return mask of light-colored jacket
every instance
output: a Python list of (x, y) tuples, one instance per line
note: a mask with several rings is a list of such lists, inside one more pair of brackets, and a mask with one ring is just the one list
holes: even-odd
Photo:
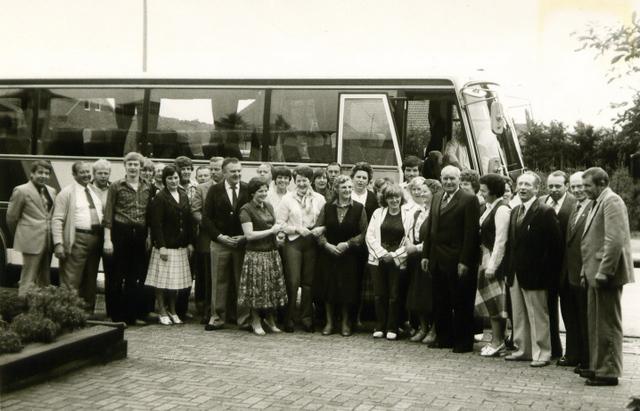
[[(36, 186), (31, 182), (29, 182), (15, 187), (11, 196), (6, 216), (6, 220), (10, 231), (15, 234), (13, 247), (16, 251), (28, 254), (38, 254), (44, 251), (49, 243), (51, 232), (51, 211), (47, 212)], [(50, 186), (46, 186), (52, 201), (54, 201), (56, 196), (56, 190)]]
[(587, 218), (581, 241), (581, 249), (583, 264), (581, 276), (585, 277), (590, 286), (596, 286), (595, 277), (599, 272), (609, 277), (609, 284), (613, 286), (620, 286), (634, 281), (633, 268), (633, 262), (631, 258), (630, 232), (627, 209), (622, 199), (608, 187), (599, 196)]
[(403, 225), (405, 231), (405, 235), (398, 249), (392, 252), (388, 252), (381, 244), (381, 235), (380, 228), (388, 212), (388, 207), (382, 207), (375, 210), (370, 220), (365, 239), (369, 251), (368, 260), (368, 264), (378, 266), (380, 258), (388, 254), (392, 256), (397, 266), (404, 269), (406, 266), (407, 253), (404, 245), (407, 240), (407, 234), (411, 229), (413, 221), (413, 214), (410, 212), (411, 208), (406, 205), (401, 207), (401, 217)]
[[(52, 218), (51, 227), (54, 245), (59, 244), (63, 245), (65, 253), (70, 253), (75, 239), (76, 188), (77, 183), (72, 183), (62, 189), (55, 199), (55, 204)], [(94, 201), (96, 207), (102, 210), (103, 206), (98, 195), (94, 193), (95, 194)]]

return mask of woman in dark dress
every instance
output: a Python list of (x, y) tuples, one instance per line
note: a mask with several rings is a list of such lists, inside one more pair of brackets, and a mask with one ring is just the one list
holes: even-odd
[(317, 225), (323, 228), (323, 235), (318, 239), (323, 251), (320, 267), (323, 274), (324, 283), (317, 286), (325, 288), (321, 292), (325, 303), (326, 325), (321, 334), (330, 335), (333, 331), (335, 308), (339, 306), (341, 310), (341, 335), (346, 336), (351, 335), (350, 314), (353, 307), (357, 304), (360, 290), (358, 274), (360, 253), (359, 252), (367, 227), (366, 213), (362, 204), (353, 201), (351, 197), (352, 187), (352, 180), (347, 176), (340, 175), (336, 178), (334, 186), (337, 191), (337, 197), (333, 202), (325, 204), (318, 218)]
[(407, 311), (419, 321), (419, 328), (415, 335), (410, 338), (410, 342), (422, 342), (426, 339), (428, 331), (435, 332), (434, 327), (430, 327), (431, 323), (432, 303), (432, 288), (430, 275), (422, 270), (420, 262), (422, 249), (422, 228), (429, 214), (432, 196), (431, 191), (427, 185), (427, 180), (422, 177), (415, 177), (407, 186), (413, 205), (409, 211), (412, 215), (412, 227), (408, 234), (406, 247), (408, 256), (407, 271), (409, 278), (409, 284), (407, 296)]
[[(149, 220), (153, 247), (145, 284), (155, 288), (155, 296), (158, 306), (160, 323), (164, 325), (178, 324), (182, 323), (176, 312), (176, 305), (177, 291), (191, 287), (192, 280), (189, 263), (189, 258), (193, 251), (193, 237), (190, 205), (186, 193), (179, 188), (179, 175), (177, 169), (172, 166), (167, 166), (162, 172), (162, 178), (165, 189), (159, 190), (149, 208)], [(165, 294), (168, 298), (168, 309), (165, 303)]]
[(251, 200), (240, 208), (239, 217), (243, 231), (247, 239), (246, 250), (241, 272), (238, 296), (238, 304), (250, 308), (254, 334), (265, 335), (260, 315), (261, 310), (266, 312), (265, 324), (273, 332), (281, 332), (275, 323), (275, 310), (287, 304), (287, 295), (284, 280), (283, 268), (280, 255), (278, 251), (278, 234), (284, 240), (283, 226), (275, 223), (275, 213), (273, 207), (265, 200), (268, 193), (268, 183), (262, 177), (254, 177), (248, 183), (248, 195)]

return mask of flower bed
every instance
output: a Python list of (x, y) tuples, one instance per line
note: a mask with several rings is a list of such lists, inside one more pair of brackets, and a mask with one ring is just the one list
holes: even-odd
[(87, 327), (87, 315), (83, 308), (84, 302), (72, 291), (63, 287), (49, 286), (29, 293), (24, 297), (19, 297), (15, 289), (0, 288), (0, 382), (0, 391), (5, 392), (38, 382), (91, 363), (102, 363), (126, 357), (127, 348), (123, 325)]

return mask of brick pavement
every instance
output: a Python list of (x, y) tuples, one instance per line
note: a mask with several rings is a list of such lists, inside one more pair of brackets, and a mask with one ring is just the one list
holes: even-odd
[(396, 409), (466, 409), (471, 410), (534, 409), (623, 409), (632, 394), (640, 395), (640, 339), (625, 339), (625, 373), (618, 387), (589, 388), (570, 369), (551, 366), (540, 369), (530, 368), (527, 363), (509, 363), (499, 359), (484, 359), (475, 354), (454, 354), (447, 350), (428, 349), (424, 345), (400, 341), (373, 340), (369, 335), (359, 334), (351, 337), (311, 335), (302, 333), (273, 335), (261, 337), (235, 330), (204, 332), (199, 324), (168, 327), (156, 325), (126, 330), (130, 358), (102, 366), (92, 366), (43, 384), (5, 395), (0, 402), (1, 410), (63, 409), (68, 410), (152, 409), (159, 410), (182, 409), (351, 409), (355, 410)]

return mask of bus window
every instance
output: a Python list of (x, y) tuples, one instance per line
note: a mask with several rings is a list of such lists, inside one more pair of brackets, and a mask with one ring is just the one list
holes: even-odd
[(32, 132), (31, 128), (33, 112), (33, 91), (20, 89), (0, 89), (0, 153), (9, 154), (31, 154), (31, 138)]
[(462, 90), (466, 105), (474, 131), (482, 173), (512, 171), (522, 169), (522, 162), (513, 127), (510, 121), (506, 118), (496, 92), (490, 85), (475, 84)]
[(182, 155), (198, 159), (207, 159), (213, 156), (234, 157), (244, 160), (261, 160), (262, 127), (264, 111), (264, 90), (214, 89), (155, 89), (151, 91), (147, 153), (155, 158), (173, 158)]
[(80, 156), (119, 157), (129, 151), (136, 151), (138, 147), (137, 142), (140, 136), (143, 99), (144, 94), (142, 90), (126, 89), (52, 89), (43, 91), (40, 104), (41, 114), (39, 120), (40, 135), (37, 146), (37, 154)]
[(270, 161), (277, 162), (328, 163), (336, 160), (337, 138), (336, 140), (338, 91), (334, 90), (274, 90), (272, 94), (270, 116)]
[(362, 94), (358, 95), (344, 94), (341, 97), (340, 125), (342, 156), (341, 162), (348, 164), (353, 164), (360, 161), (365, 161), (377, 165), (398, 165), (397, 155), (399, 155), (397, 144), (397, 138), (391, 117), (391, 113), (386, 95), (372, 94)]

